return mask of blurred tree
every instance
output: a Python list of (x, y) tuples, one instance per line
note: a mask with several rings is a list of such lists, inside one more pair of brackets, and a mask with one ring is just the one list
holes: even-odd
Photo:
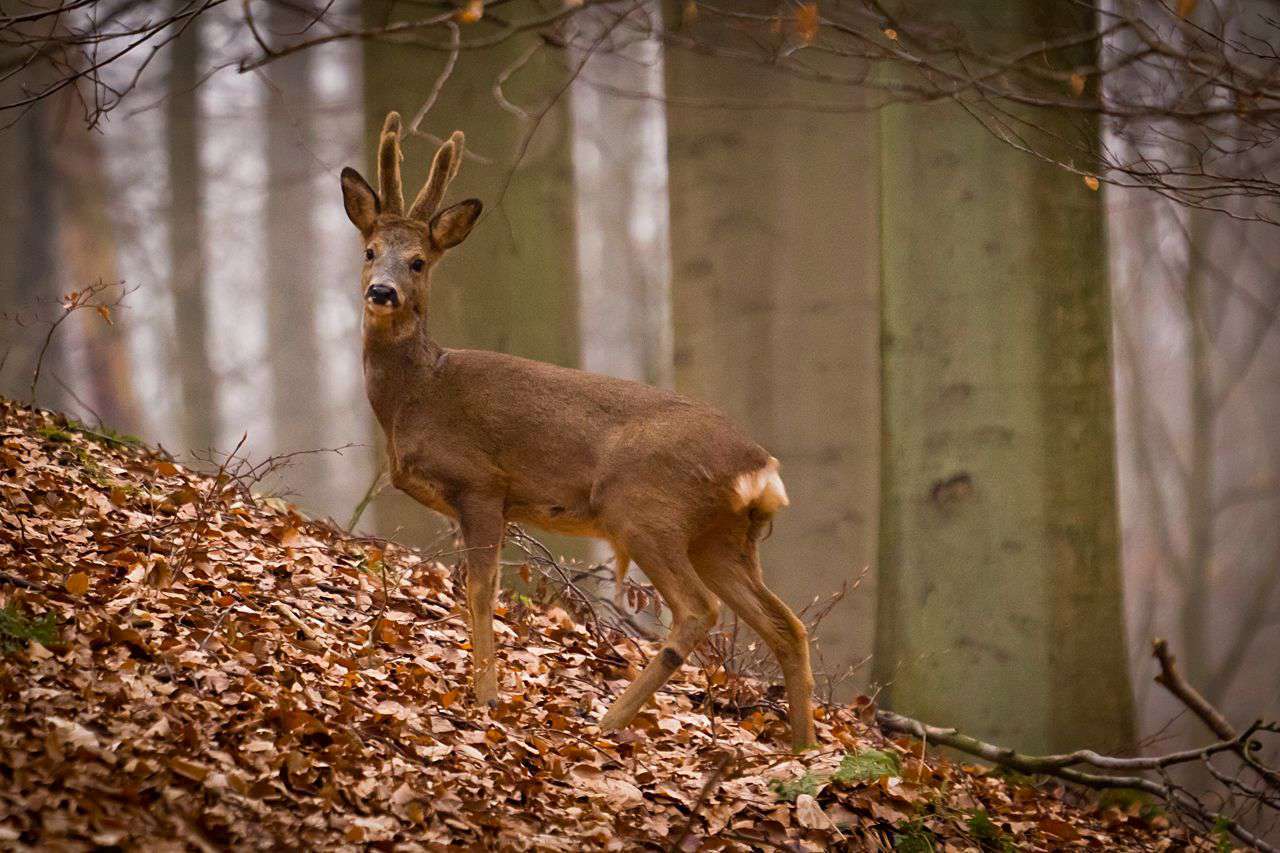
[[(819, 98), (833, 93), (766, 68), (684, 50), (666, 53), (668, 146), (676, 374), (676, 389), (720, 406), (779, 459), (793, 505), (779, 515), (762, 555), (770, 586), (797, 608), (854, 582), (875, 559), (878, 467), (877, 292), (879, 276), (875, 122), (865, 115), (719, 108), (714, 105), (751, 99), (784, 102), (804, 92)], [(861, 588), (843, 601), (820, 626), (815, 668), (836, 679), (870, 655), (875, 627), (874, 576), (868, 575)], [(666, 4), (667, 27), (732, 50), (754, 44), (759, 35), (708, 17), (681, 21), (682, 3)], [(737, 5), (736, 10), (773, 14), (774, 2)], [(783, 45), (796, 34), (780, 24), (776, 39)], [(855, 685), (846, 681), (839, 691), (846, 697)]]
[[(578, 363), (575, 242), (570, 128), (564, 91), (569, 81), (563, 51), (549, 50), (539, 35), (532, 32), (489, 48), (461, 51), (437, 99), (433, 84), (451, 60), (439, 51), (377, 42), (365, 46), (365, 73), (369, 179), (374, 181), (373, 150), (386, 111), (399, 110), (407, 127), (402, 168), (406, 199), (411, 201), (425, 179), (437, 142), (456, 129), (464, 129), (469, 157), (444, 204), (475, 196), (485, 203), (484, 215), (466, 242), (447, 257), (435, 275), (430, 310), (432, 335), (445, 346), (487, 348), (572, 366)], [(388, 489), (377, 505), (382, 530), (402, 529), (410, 540), (421, 542), (428, 513), (406, 496)], [(413, 6), (395, 7), (383, 0), (371, 0), (363, 5), (366, 25), (375, 26), (415, 12)], [(510, 72), (504, 96), (526, 114), (504, 108), (495, 97), (494, 88), (503, 72)], [(503, 5), (502, 15), (519, 18), (537, 7), (527, 0)], [(578, 552), (581, 546), (557, 539), (557, 549)]]
[[(53, 155), (59, 175), (59, 246), (60, 278), (68, 291), (99, 282), (118, 285), (102, 294), (102, 300), (109, 304), (124, 295), (117, 256), (117, 239), (111, 214), (111, 191), (102, 148), (101, 134), (74, 119), (63, 123), (54, 136)], [(76, 318), (75, 335), (79, 350), (78, 366), (83, 369), (74, 376), (59, 377), (93, 408), (92, 414), (114, 429), (132, 433), (140, 430), (142, 422), (135, 391), (132, 366), (125, 327), (116, 322), (121, 317), (112, 315), (110, 322), (94, 311), (81, 311)], [(54, 103), (66, 103), (73, 112), (77, 107), (71, 93)]]
[[(1169, 199), (1118, 191), (1112, 193), (1113, 280), (1117, 293), (1118, 420), (1124, 431), (1120, 443), (1126, 566), (1135, 594), (1130, 603), (1132, 638), (1144, 643), (1154, 634), (1168, 637), (1190, 680), (1230, 717), (1243, 719), (1273, 712), (1280, 700), (1273, 675), (1280, 606), (1280, 524), (1280, 433), (1273, 427), (1280, 419), (1280, 293), (1275, 272), (1280, 262), (1280, 245), (1258, 219), (1269, 207), (1266, 197), (1224, 198), (1217, 202), (1229, 215), (1182, 208)], [(1171, 38), (1176, 48), (1194, 47), (1203, 36), (1228, 43), (1221, 64), (1266, 72), (1268, 57), (1253, 55), (1243, 34), (1274, 23), (1272, 3), (1250, 0), (1223, 7), (1185, 7), (1190, 23)], [(1229, 174), (1264, 175), (1273, 171), (1280, 152), (1276, 145), (1242, 144), (1245, 116), (1224, 118), (1221, 142), (1215, 142), (1215, 168)], [(1108, 138), (1109, 148), (1131, 159), (1158, 162), (1180, 153), (1164, 122), (1154, 119)], [(1139, 688), (1138, 700), (1148, 730), (1164, 729), (1179, 709), (1160, 692)], [(1218, 102), (1213, 91), (1190, 86), (1192, 70), (1176, 62), (1170, 68), (1188, 105), (1210, 109)], [(1137, 646), (1133, 656), (1140, 686), (1153, 665)], [(1133, 87), (1137, 71), (1110, 80), (1113, 88)], [(1185, 724), (1169, 731), (1188, 742), (1200, 732)], [(1113, 52), (1133, 49), (1132, 35), (1115, 36), (1121, 43)]]
[(187, 449), (203, 451), (216, 445), (219, 421), (216, 379), (208, 352), (208, 300), (205, 275), (204, 180), (200, 150), (203, 124), (197, 88), (201, 80), (203, 51), (200, 44), (205, 21), (197, 16), (186, 26), (168, 53), (171, 63), (167, 80), (166, 118), (169, 176), (168, 252), (176, 334), (173, 362), (177, 365), (182, 389), (180, 428)]
[[(1277, 702), (1270, 674), (1269, 633), (1280, 610), (1280, 572), (1274, 571), (1280, 536), (1275, 517), (1280, 503), (1280, 443), (1272, 426), (1280, 419), (1280, 395), (1276, 394), (1280, 345), (1280, 291), (1271, 279), (1280, 249), (1264, 237), (1266, 226), (1196, 211), (1181, 211), (1166, 201), (1142, 204), (1126, 196), (1113, 213), (1125, 234), (1114, 276), (1119, 294), (1116, 325), (1122, 394), (1119, 417), (1127, 436), (1121, 445), (1132, 494), (1126, 505), (1126, 545), (1134, 589), (1141, 591), (1132, 605), (1135, 641), (1157, 634), (1170, 637), (1187, 674), (1210, 700), (1235, 717), (1254, 715)], [(1162, 725), (1177, 708), (1143, 690), (1148, 728)]]
[[(325, 447), (328, 408), (320, 372), (325, 365), (317, 339), (316, 310), (321, 285), (315, 260), (318, 254), (315, 205), (319, 202), (311, 178), (316, 167), (314, 152), (316, 100), (312, 80), (315, 53), (307, 50), (286, 57), (264, 70), (269, 83), (265, 129), (267, 184), (265, 203), (266, 253), (267, 359), (271, 373), (273, 451), (279, 453)], [(266, 25), (276, 34), (302, 31), (314, 16), (313, 10), (281, 3), (271, 5)], [(322, 464), (305, 464), (291, 467), (290, 486), (304, 495), (320, 495), (326, 475)], [(331, 195), (322, 200), (332, 204)]]
[[(667, 174), (667, 129), (664, 105), (664, 63), (661, 43), (656, 39), (640, 39), (614, 32), (589, 58), (584, 47), (570, 47), (569, 63), (584, 65), (568, 94), (571, 112), (579, 287), (577, 298), (579, 322), (582, 328), (579, 366), (587, 370), (642, 381), (668, 388), (673, 386), (673, 344)], [(574, 18), (583, 29), (578, 45), (591, 45), (611, 26), (619, 8), (599, 7)], [(660, 15), (658, 2), (645, 2), (636, 17)], [(614, 98), (609, 88), (640, 92), (642, 97)]]
[[(54, 199), (56, 176), (48, 154), (46, 135), (53, 104), (41, 103), (0, 136), (0, 154), (4, 162), (0, 178), (8, 191), (2, 194), (3, 226), (0, 230), (0, 248), (8, 261), (0, 266), (0, 312), (5, 313), (3, 342), (0, 346), (0, 374), (4, 392), (24, 400), (29, 394), (33, 369), (44, 330), (32, 323), (37, 311), (46, 316), (59, 296), (53, 252), (57, 237)], [(42, 381), (40, 400), (45, 406), (55, 406), (61, 400), (55, 383)], [(46, 358), (45, 380), (49, 371), (58, 369), (59, 340)]]
[[(951, 102), (925, 106), (893, 106), (882, 111), (882, 376), (883, 430), (880, 603), (875, 668), (891, 708), (1031, 750), (1128, 747), (1133, 737), (1118, 550), (1108, 292), (1102, 206), (1099, 195), (1076, 176), (1019, 154)], [(994, 50), (1029, 38), (1039, 40), (1089, 26), (1091, 11), (1068, 6), (972, 1), (959, 4), (921, 4), (946, 13), (971, 35), (977, 48)], [(1096, 122), (1045, 111), (1018, 117), (1065, 140), (1098, 132)], [(1086, 57), (1046, 49), (1042, 61), (1057, 72)]]
[[(42, 203), (37, 182), (48, 183), (52, 176), (40, 173), (42, 121), (48, 107), (37, 107), (0, 135), (0, 184), (8, 189), (0, 195), (0, 256), (8, 260), (0, 266), (0, 310), (3, 314), (3, 341), (0, 345), (0, 388), (5, 394), (24, 399), (29, 389), (32, 365), (39, 342), (33, 329), (20, 326), (16, 318), (31, 314), (37, 299), (49, 299), (54, 285), (41, 277), (52, 275), (52, 265), (48, 253), (48, 243), (39, 231), (54, 229), (53, 221), (33, 221), (41, 210), (50, 211), (49, 202)], [(12, 92), (17, 88), (11, 84), (0, 88), (0, 92)]]

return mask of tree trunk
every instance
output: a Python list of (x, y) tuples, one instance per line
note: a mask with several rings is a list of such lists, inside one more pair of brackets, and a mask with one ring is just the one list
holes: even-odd
[[(586, 49), (572, 49), (568, 58), (574, 66), (587, 60), (569, 93), (571, 109), (578, 268), (579, 272), (578, 315), (582, 332), (579, 366), (590, 371), (671, 387), (674, 382), (665, 110), (662, 48), (657, 38), (597, 52), (588, 59)], [(602, 36), (622, 7), (603, 7), (574, 17), (586, 43)], [(622, 98), (601, 90), (601, 85), (641, 93), (646, 97)], [(648, 16), (661, 15), (660, 4), (646, 1), (642, 12)]]
[(135, 391), (127, 334), (127, 286), (121, 283), (110, 203), (112, 196), (99, 133), (86, 129), (79, 120), (78, 105), (71, 105), (71, 119), (58, 131), (53, 149), (59, 172), (62, 176), (60, 246), (61, 278), (68, 289), (82, 288), (101, 282), (110, 286), (98, 299), (105, 304), (124, 297), (123, 309), (113, 311), (109, 322), (96, 311), (82, 310), (74, 320), (75, 325), (63, 333), (76, 339), (79, 356), (75, 375), (63, 378), (92, 409), (91, 413), (109, 427), (128, 433), (140, 432), (142, 423)]
[(1205, 217), (1220, 215), (1188, 210), (1188, 259), (1183, 291), (1188, 347), (1189, 415), (1190, 423), (1189, 446), (1190, 464), (1186, 484), (1187, 583), (1183, 591), (1181, 630), (1183, 647), (1181, 656), (1186, 676), (1197, 689), (1207, 690), (1212, 669), (1212, 648), (1209, 619), (1212, 591), (1211, 576), (1214, 553), (1215, 489), (1215, 427), (1218, 414), (1213, 403), (1214, 387), (1211, 332), (1207, 313), (1210, 297), (1206, 253), (1211, 249), (1204, 237), (1208, 227)]
[[(721, 407), (779, 459), (792, 504), (780, 514), (762, 553), (767, 582), (796, 609), (854, 582), (875, 559), (877, 501), (878, 409), (876, 331), (878, 244), (875, 123), (867, 116), (682, 107), (681, 100), (821, 99), (835, 95), (758, 65), (719, 59), (686, 50), (667, 50), (668, 140), (676, 389)], [(874, 577), (870, 577), (823, 622), (816, 634), (819, 692), (870, 653), (874, 634)], [(702, 31), (705, 38), (732, 45), (740, 33)], [(846, 697), (867, 678), (865, 671), (836, 687)], [(668, 4), (668, 26), (681, 26), (679, 4)], [(701, 19), (689, 29), (712, 24)]]
[[(488, 49), (462, 51), (450, 79), (419, 128), (442, 139), (458, 128), (467, 134), (467, 149), (495, 162), (489, 165), (466, 159), (444, 205), (477, 196), (486, 208), (473, 233), (441, 263), (433, 278), (429, 322), (434, 336), (445, 346), (492, 349), (571, 366), (578, 364), (577, 287), (570, 129), (567, 100), (560, 91), (568, 79), (563, 52), (546, 44), (506, 85), (507, 97), (542, 117), (526, 151), (520, 151), (534, 123), (517, 118), (500, 107), (492, 92), (497, 75), (542, 37), (531, 32)], [(399, 110), (407, 127), (425, 102), (446, 59), (442, 53), (373, 42), (366, 46), (365, 75), (369, 181), (375, 181), (374, 148), (386, 111)], [(400, 493), (388, 489), (376, 505), (383, 532), (399, 529), (410, 542), (430, 539), (438, 528), (422, 508)], [(406, 133), (402, 170), (406, 200), (410, 203), (425, 179), (437, 144)], [(379, 24), (392, 15), (415, 15), (416, 10), (376, 0), (365, 4), (366, 21)], [(538, 5), (522, 0), (502, 6), (502, 16), (515, 20), (535, 13)], [(556, 539), (556, 548), (580, 552), (578, 545)], [(512, 177), (511, 170), (518, 157), (521, 163)]]
[[(1108, 750), (1131, 746), (1133, 735), (1118, 553), (1108, 289), (1101, 199), (1075, 176), (1013, 150), (952, 103), (887, 108), (881, 115), (883, 447), (879, 626), (875, 665), (885, 704), (903, 713), (956, 726), (991, 740), (1035, 752), (1087, 746)], [(974, 33), (1014, 32), (1021, 39), (1057, 33), (1052, 16), (1077, 15), (1071, 26), (1088, 26), (1087, 12), (973, 1), (945, 7), (946, 14)], [(1040, 125), (1068, 135), (1080, 129), (1065, 118), (1041, 112), (1034, 117)], [(936, 4), (912, 5), (914, 15), (945, 9)]]
[[(316, 203), (334, 203), (331, 193), (318, 199), (312, 177), (315, 166), (311, 149), (316, 108), (311, 79), (313, 51), (302, 51), (282, 59), (265, 69), (273, 88), (268, 92), (265, 139), (268, 189), (265, 201), (266, 259), (267, 357), (271, 374), (273, 452), (310, 451), (326, 446), (327, 395), (320, 378), (325, 361), (317, 341), (315, 305), (320, 297), (321, 277), (315, 261), (319, 251), (315, 225)], [(313, 510), (325, 487), (327, 460), (317, 455), (290, 467), (290, 484)], [(269, 7), (267, 24), (274, 33), (287, 33), (301, 31), (313, 16), (279, 3)]]
[[(4, 340), (0, 345), (0, 373), (4, 392), (20, 399), (27, 399), (38, 352), (46, 328), (30, 322), (36, 313), (49, 318), (56, 313), (59, 295), (55, 272), (53, 248), (57, 235), (54, 201), (56, 176), (46, 148), (51, 109), (49, 103), (40, 103), (0, 136), (0, 150), (4, 155), (0, 174), (7, 191), (0, 195), (3, 213), (0, 247), (7, 262), (0, 266), (0, 311), (8, 316), (0, 320)], [(56, 338), (46, 361), (38, 397), (44, 406), (57, 406), (61, 399), (56, 385), (48, 377), (58, 369), (59, 342)], [(10, 85), (0, 90), (9, 95), (18, 91)]]
[(218, 423), (217, 384), (208, 351), (208, 301), (205, 276), (204, 181), (200, 152), (202, 122), (197, 87), (200, 81), (202, 19), (196, 16), (168, 52), (172, 62), (169, 72), (166, 111), (170, 199), (169, 222), (169, 256), (178, 350), (173, 354), (182, 388), (181, 434), (189, 449), (204, 451), (216, 444)]

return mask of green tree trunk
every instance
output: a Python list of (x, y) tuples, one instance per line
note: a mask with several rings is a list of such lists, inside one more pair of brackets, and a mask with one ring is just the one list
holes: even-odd
[[(531, 124), (502, 109), (492, 93), (498, 75), (541, 37), (530, 32), (488, 49), (462, 51), (450, 78), (419, 128), (442, 139), (458, 128), (467, 134), (467, 149), (495, 162), (486, 164), (467, 159), (444, 204), (476, 196), (485, 204), (485, 212), (467, 241), (442, 262), (433, 277), (429, 324), (435, 337), (445, 346), (492, 349), (571, 366), (578, 364), (577, 291), (571, 151), (567, 97), (560, 97), (544, 114), (513, 176), (512, 170)], [(426, 100), (447, 58), (443, 52), (370, 42), (365, 49), (367, 176), (374, 182), (374, 147), (386, 111), (399, 110), (407, 127)], [(536, 115), (561, 90), (569, 76), (562, 51), (546, 45), (506, 84), (506, 96)], [(426, 521), (427, 513), (407, 497), (389, 488), (376, 505), (383, 531), (401, 529), (410, 541), (433, 536), (438, 528)], [(402, 169), (406, 200), (411, 201), (425, 180), (436, 145), (430, 140), (406, 136)], [(366, 21), (372, 23), (422, 14), (420, 7), (372, 0), (363, 4)], [(505, 19), (519, 19), (533, 14), (537, 5), (522, 0), (501, 7)], [(462, 39), (475, 39), (485, 32), (478, 27), (462, 26)], [(556, 541), (559, 550), (577, 550), (567, 543)]]
[[(1011, 149), (952, 103), (887, 108), (881, 113), (882, 319), (882, 402), (883, 436), (879, 606), (875, 674), (886, 687), (881, 701), (895, 709), (1023, 749), (1116, 748), (1132, 744), (1131, 690), (1126, 659), (1117, 527), (1109, 299), (1101, 199), (1080, 178)], [(1038, 5), (972, 1), (945, 11), (973, 33), (1003, 32), (1038, 40), (1060, 31)], [(1079, 121), (1039, 112), (1035, 121), (1063, 134), (1079, 132)], [(1058, 11), (1077, 15), (1072, 26), (1089, 25), (1084, 13)], [(911, 5), (913, 16), (941, 4)]]
[[(849, 96), (791, 80), (761, 64), (730, 61), (675, 48), (666, 52), (668, 142), (676, 389), (722, 408), (779, 459), (791, 500), (762, 549), (768, 583), (797, 610), (855, 580), (875, 558), (878, 463), (877, 289), (879, 277), (875, 123), (868, 115), (681, 107), (682, 100), (814, 100)], [(870, 654), (874, 632), (874, 578), (870, 576), (823, 621), (815, 637), (819, 690)], [(709, 31), (699, 36), (738, 47), (741, 33)], [(865, 669), (837, 688), (845, 697), (867, 679)], [(668, 26), (680, 26), (678, 4), (667, 4)]]

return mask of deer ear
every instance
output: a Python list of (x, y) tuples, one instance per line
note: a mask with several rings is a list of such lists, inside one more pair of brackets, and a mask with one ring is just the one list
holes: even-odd
[(345, 210), (351, 222), (366, 236), (371, 232), (380, 210), (379, 200), (376, 194), (364, 178), (354, 169), (347, 167), (342, 170), (341, 179)]
[(440, 249), (448, 249), (461, 243), (471, 231), (482, 210), (482, 203), (476, 198), (465, 200), (449, 207), (435, 215), (430, 222), (430, 234), (433, 243)]

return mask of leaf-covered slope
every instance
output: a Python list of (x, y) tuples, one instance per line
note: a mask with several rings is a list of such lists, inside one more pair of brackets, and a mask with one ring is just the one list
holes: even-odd
[(257, 500), (237, 483), (198, 475), (144, 448), (77, 428), (56, 416), (0, 400), (0, 590), (5, 616), (0, 619), (0, 844), (7, 848), (330, 848), (363, 846), (433, 850), (449, 843), (508, 849), (739, 849), (761, 847), (937, 850), (973, 847), (1153, 849), (1183, 846), (1175, 833), (1154, 834), (1136, 810), (1071, 808), (1059, 794), (921, 756), (918, 743), (890, 741), (864, 722), (869, 707), (824, 709), (818, 724), (821, 748), (798, 758), (788, 754), (779, 709), (762, 687), (747, 687), (757, 706), (709, 709), (705, 678), (689, 666), (627, 732), (604, 737), (593, 724), (652, 649), (594, 636), (563, 611), (504, 600), (498, 625), (505, 703), (490, 712), (468, 703), (465, 624), (450, 569), (405, 549), (359, 539), (305, 518), (278, 502)]

